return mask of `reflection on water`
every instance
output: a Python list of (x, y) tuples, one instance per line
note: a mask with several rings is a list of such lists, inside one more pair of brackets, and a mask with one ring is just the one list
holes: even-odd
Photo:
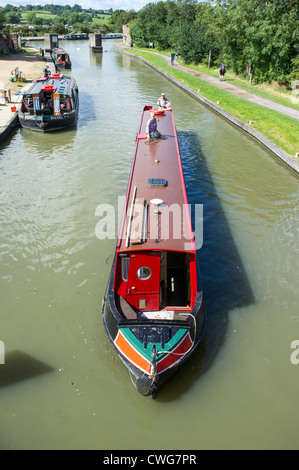
[(103, 63), (103, 53), (98, 53), (90, 52), (90, 64), (93, 65), (101, 67)]
[[(298, 190), (296, 175), (256, 142), (197, 102), (139, 61), (121, 54), (114, 49), (112, 41), (104, 40), (104, 54), (90, 54), (87, 41), (69, 41), (62, 46), (70, 53), (73, 66), (71, 73), (79, 85), (79, 118), (77, 128), (63, 132), (43, 134), (17, 128), (0, 147), (0, 189), (1, 203), (0, 262), (1, 316), (0, 340), (5, 343), (6, 365), (0, 365), (1, 421), (6, 434), (1, 436), (1, 448), (106, 449), (136, 449), (287, 448), (296, 448), (297, 424), (295, 410), (299, 377), (296, 368), (290, 361), (290, 343), (298, 337), (298, 286), (296, 282), (298, 237), (296, 233)], [(125, 195), (143, 106), (154, 104), (163, 90), (173, 104), (189, 204), (203, 204), (204, 238), (199, 255), (208, 321), (207, 331), (203, 342), (182, 370), (154, 401), (139, 396), (131, 383), (126, 370), (114, 353), (104, 331), (101, 315), (101, 302), (106, 288), (116, 240), (98, 240), (95, 235), (96, 208), (100, 203), (112, 204), (117, 211), (118, 197)], [(177, 435), (177, 421), (189, 423), (181, 436)], [(166, 424), (168, 433), (160, 435)]]

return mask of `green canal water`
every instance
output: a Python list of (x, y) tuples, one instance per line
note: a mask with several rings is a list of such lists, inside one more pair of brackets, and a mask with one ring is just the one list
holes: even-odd
[[(299, 449), (298, 413), (299, 355), (290, 345), (299, 338), (298, 279), (298, 175), (256, 141), (193, 99), (146, 65), (115, 50), (112, 40), (104, 40), (104, 54), (90, 54), (87, 40), (61, 43), (70, 54), (80, 93), (80, 113), (77, 129), (45, 135), (18, 128), (0, 147), (0, 279), (1, 305), (0, 339), (5, 345), (5, 364), (0, 364), (0, 449), (174, 449), (178, 450), (221, 449)], [(115, 245), (115, 237), (99, 240), (95, 232), (100, 219), (99, 208), (104, 204), (113, 205), (117, 218), (118, 197), (125, 195), (142, 109), (145, 104), (154, 105), (163, 90), (173, 105), (189, 201), (192, 205), (203, 204), (203, 244), (199, 254), (208, 321), (205, 338), (193, 356), (156, 399), (142, 397), (132, 385), (127, 371), (115, 354), (107, 338), (102, 324), (101, 303), (105, 292)]]

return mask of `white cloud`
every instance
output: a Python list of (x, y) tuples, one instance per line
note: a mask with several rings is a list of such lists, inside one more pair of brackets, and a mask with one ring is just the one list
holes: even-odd
[(114, 10), (118, 9), (139, 11), (144, 6), (149, 3), (156, 3), (152, 0), (53, 0), (4, 0), (0, 0), (0, 6), (3, 7), (7, 4), (18, 6), (24, 6), (28, 4), (35, 5), (43, 5), (52, 3), (58, 5), (68, 5), (72, 6), (75, 4), (77, 4), (84, 8), (102, 9), (103, 10), (112, 8)]

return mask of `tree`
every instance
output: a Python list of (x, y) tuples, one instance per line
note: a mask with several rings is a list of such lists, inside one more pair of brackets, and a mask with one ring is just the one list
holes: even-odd
[(161, 1), (155, 4), (152, 3), (148, 4), (138, 12), (138, 17), (131, 28), (131, 36), (134, 42), (141, 45), (146, 46), (153, 42), (157, 48), (162, 50), (169, 47), (169, 32), (167, 29), (167, 10), (165, 6), (165, 2)]
[(63, 22), (58, 22), (53, 25), (55, 26), (52, 26), (51, 31), (60, 35), (66, 34), (67, 31), (66, 30), (65, 26)]
[(20, 23), (21, 18), (21, 14), (19, 12), (11, 11), (7, 13), (6, 12), (5, 18), (6, 16), (6, 22), (10, 24), (16, 24)]
[(4, 12), (3, 8), (0, 8), (0, 34), (3, 30), (3, 26), (4, 27), (6, 21)]
[(75, 23), (80, 21), (80, 17), (79, 13), (78, 13), (74, 11), (70, 13), (69, 13), (67, 17), (67, 23), (71, 25), (73, 25)]
[(86, 24), (79, 22), (75, 23), (74, 22), (72, 30), (74, 33), (83, 32), (87, 32), (88, 28), (86, 25)]
[(124, 11), (126, 10), (116, 9), (112, 14), (108, 22), (109, 28), (111, 30), (115, 32), (121, 32), (122, 30), (122, 26), (125, 24), (129, 23), (133, 19), (137, 17), (137, 16), (136, 12), (132, 10), (128, 12)]
[(17, 12), (18, 10), (18, 8), (17, 7), (10, 4), (6, 4), (6, 5), (3, 10), (4, 10), (4, 13), (13, 12)]
[(32, 12), (29, 12), (27, 15), (27, 22), (33, 24), (35, 24), (36, 20), (36, 13)]
[(82, 13), (82, 7), (80, 5), (76, 4), (71, 8), (72, 10), (72, 11), (80, 13), (81, 11)]
[(195, 24), (202, 28), (202, 32), (204, 39), (206, 49), (204, 55), (206, 58), (209, 68), (219, 57), (219, 55), (223, 41), (223, 38), (221, 24), (221, 19), (216, 15), (217, 11), (212, 5), (207, 2), (204, 2), (197, 5), (196, 10), (196, 17)]
[(195, 24), (190, 24), (186, 22), (181, 24), (181, 34), (180, 51), (182, 56), (187, 64), (193, 62), (198, 63), (202, 62), (206, 54), (207, 48), (205, 41), (205, 32), (202, 27)]
[(54, 25), (58, 25), (60, 24), (65, 25), (65, 22), (64, 18), (57, 16), (54, 19)]
[(237, 73), (253, 75), (256, 81), (277, 79), (280, 83), (287, 83), (287, 77), (291, 70), (293, 60), (298, 54), (299, 43), (298, 20), (298, 7), (297, 0), (248, 0), (215, 0), (215, 7), (218, 17), (226, 18), (222, 25), (222, 31), (224, 39), (222, 51), (228, 58), (233, 68)]

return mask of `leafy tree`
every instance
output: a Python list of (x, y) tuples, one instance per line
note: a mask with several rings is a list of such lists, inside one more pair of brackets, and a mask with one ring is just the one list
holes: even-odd
[(108, 22), (109, 28), (111, 30), (114, 32), (122, 32), (122, 26), (125, 24), (129, 23), (133, 19), (137, 17), (137, 16), (136, 12), (132, 10), (128, 12), (124, 11), (126, 10), (116, 9), (112, 14)]
[(18, 8), (17, 7), (10, 4), (6, 4), (6, 5), (3, 10), (5, 12), (3, 13), (13, 12), (17, 12), (18, 10)]
[(78, 13), (74, 11), (70, 13), (69, 13), (67, 17), (67, 23), (71, 25), (72, 25), (77, 22), (79, 22), (80, 18), (80, 17), (79, 13)]
[(195, 22), (201, 29), (203, 37), (204, 35), (205, 50), (203, 55), (208, 65), (209, 66), (218, 60), (222, 46), (223, 42), (223, 35), (221, 26), (222, 22), (222, 18), (217, 16), (217, 12), (215, 8), (208, 2), (204, 2), (198, 4), (196, 8), (196, 18)]
[(54, 19), (54, 26), (61, 25), (65, 26), (63, 25), (65, 25), (65, 21), (64, 18), (57, 16)]
[(78, 23), (73, 24), (73, 26), (72, 30), (74, 33), (83, 32), (88, 32), (88, 26), (87, 28), (86, 24), (80, 22), (76, 22)]
[(6, 19), (6, 22), (12, 24), (16, 24), (20, 23), (21, 19), (21, 13), (14, 11), (10, 11), (5, 15)]
[(45, 21), (42, 17), (38, 16), (36, 16), (35, 25), (39, 26), (43, 25)]
[(224, 1), (216, 0), (216, 9), (219, 16), (225, 17), (223, 24), (223, 35), (225, 39), (222, 51), (228, 58), (234, 70), (238, 73), (244, 74), (248, 73), (253, 75), (256, 81), (276, 79), (282, 83), (286, 82), (286, 77), (290, 71), (292, 61), (298, 54), (298, 8), (297, 0), (252, 0), (228, 0)]
[(67, 31), (66, 30), (65, 26), (63, 22), (55, 22), (55, 23), (51, 29), (51, 31), (60, 35), (66, 34)]
[(140, 45), (148, 45), (152, 41), (158, 49), (179, 48), (183, 42), (188, 42), (183, 35), (190, 28), (192, 28), (196, 17), (196, 10), (197, 0), (168, 0), (148, 4), (138, 12), (137, 20), (133, 24), (131, 28), (131, 34), (133, 41)]
[(27, 15), (27, 22), (32, 23), (30, 24), (35, 24), (37, 16), (36, 17), (36, 13), (32, 12), (29, 12)]
[(151, 3), (146, 5), (144, 8), (139, 11), (137, 20), (134, 23), (131, 28), (131, 35), (134, 42), (138, 44), (147, 46), (152, 42), (159, 49), (163, 49), (168, 47), (168, 32), (166, 31), (167, 25), (167, 12), (164, 2), (161, 1), (155, 4)]
[(3, 26), (4, 27), (6, 21), (5, 17), (4, 10), (3, 8), (0, 8), (0, 34), (3, 30)]
[(184, 61), (188, 64), (192, 62), (198, 63), (203, 61), (206, 54), (207, 47), (205, 42), (204, 33), (201, 27), (194, 24), (190, 24), (186, 22), (181, 24), (181, 33), (182, 33), (180, 45), (180, 50), (181, 54), (184, 58)]
[(78, 13), (82, 12), (82, 7), (80, 5), (76, 4), (71, 8), (74, 12), (78, 12)]

